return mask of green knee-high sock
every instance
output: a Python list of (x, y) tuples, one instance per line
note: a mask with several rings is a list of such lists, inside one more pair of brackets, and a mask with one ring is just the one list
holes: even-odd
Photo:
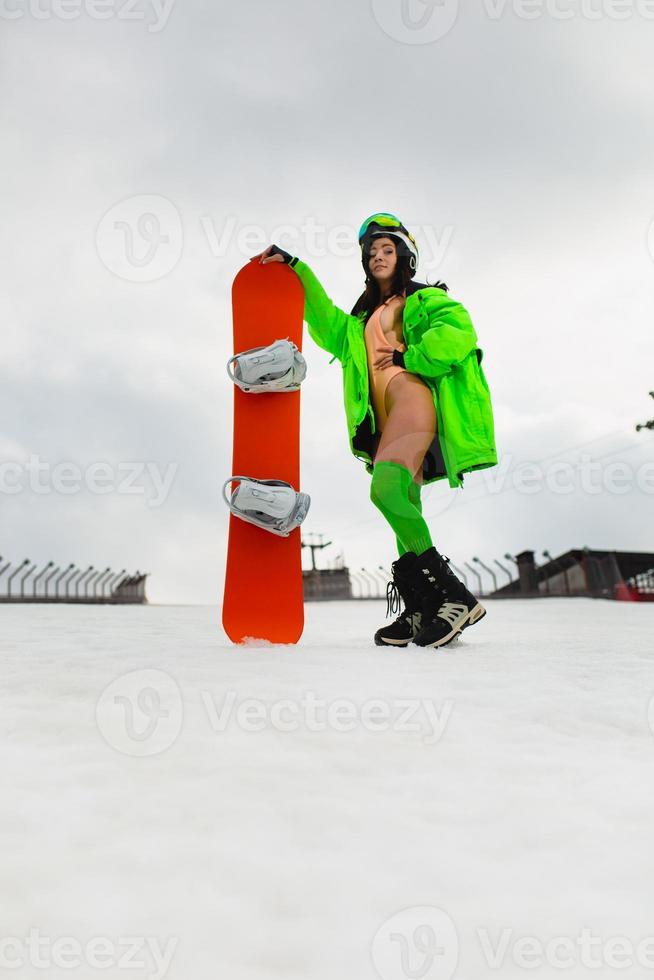
[[(418, 510), (422, 516), (421, 485), (412, 480), (409, 486), (409, 500)], [(405, 547), (399, 536), (396, 534), (396, 539), (398, 554), (400, 557), (411, 549)]]
[(410, 498), (410, 486), (412, 482), (412, 475), (406, 467), (390, 461), (383, 461), (374, 465), (370, 494), (371, 500), (384, 516), (401, 542), (405, 551), (411, 551), (420, 554), (432, 546), (430, 532), (419, 510)]

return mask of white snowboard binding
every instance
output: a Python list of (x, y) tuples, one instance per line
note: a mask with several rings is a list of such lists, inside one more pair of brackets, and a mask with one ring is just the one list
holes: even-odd
[[(259, 347), (234, 355), (227, 363), (227, 372), (230, 378), (245, 393), (288, 392), (298, 390), (307, 373), (306, 361), (296, 345), (287, 339), (276, 341), (266, 347)], [(232, 365), (235, 361), (235, 365), (232, 371)]]
[[(224, 483), (222, 491), (224, 500), (233, 514), (245, 521), (253, 524), (279, 536), (288, 537), (292, 531), (302, 523), (308, 512), (310, 504), (310, 495), (296, 491), (290, 484), (277, 480), (262, 480), (241, 476), (232, 476)], [(238, 485), (229, 498), (225, 492), (227, 485), (238, 480)]]

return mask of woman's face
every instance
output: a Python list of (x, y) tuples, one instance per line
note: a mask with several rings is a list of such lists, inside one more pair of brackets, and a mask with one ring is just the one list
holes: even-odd
[(392, 278), (396, 268), (397, 262), (397, 255), (395, 243), (390, 237), (380, 237), (373, 238), (370, 249), (368, 267), (371, 275), (378, 280), (386, 280)]

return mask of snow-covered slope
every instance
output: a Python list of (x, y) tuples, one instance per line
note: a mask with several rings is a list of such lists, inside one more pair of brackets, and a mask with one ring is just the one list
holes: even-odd
[[(305, 634), (299, 647), (234, 647), (224, 638), (217, 607), (92, 608), (5, 606), (2, 610), (2, 938), (2, 955), (16, 977), (168, 977), (172, 980), (295, 980), (522, 977), (648, 976), (654, 963), (652, 916), (654, 744), (647, 713), (654, 688), (654, 605), (553, 599), (488, 603), (487, 619), (443, 652), (376, 649), (370, 639), (386, 612), (384, 602), (308, 604)], [(128, 955), (142, 967), (127, 971)]]

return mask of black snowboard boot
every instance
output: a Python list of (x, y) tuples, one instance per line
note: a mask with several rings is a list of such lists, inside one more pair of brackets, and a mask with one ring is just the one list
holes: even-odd
[(405, 647), (410, 643), (421, 628), (421, 599), (411, 582), (417, 580), (418, 560), (414, 552), (408, 552), (393, 563), (391, 567), (393, 579), (387, 586), (387, 616), (400, 610), (400, 597), (405, 608), (392, 624), (377, 631), (374, 638), (375, 644), (379, 646), (385, 645), (401, 647)]
[(422, 627), (413, 639), (416, 644), (423, 647), (439, 647), (448, 643), (460, 634), (462, 630), (479, 621), (487, 613), (484, 608), (450, 568), (449, 558), (440, 555), (433, 546), (418, 557), (418, 563), (423, 582)]

